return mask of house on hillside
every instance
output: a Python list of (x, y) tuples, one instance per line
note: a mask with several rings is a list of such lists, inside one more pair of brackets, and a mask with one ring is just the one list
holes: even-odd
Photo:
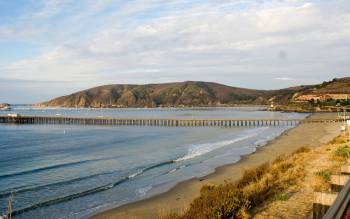
[(326, 94), (325, 96), (325, 100), (331, 100), (329, 99), (338, 100), (349, 100), (350, 98), (350, 94)]
[(294, 100), (298, 102), (301, 102), (313, 100), (315, 101), (320, 100), (318, 101), (323, 101), (325, 100), (323, 95), (311, 94), (307, 94), (309, 95), (303, 95), (297, 96)]
[(305, 94), (307, 95), (302, 95), (295, 97), (294, 101), (299, 102), (304, 102), (309, 101), (311, 100), (324, 102), (328, 100), (350, 100), (350, 94)]

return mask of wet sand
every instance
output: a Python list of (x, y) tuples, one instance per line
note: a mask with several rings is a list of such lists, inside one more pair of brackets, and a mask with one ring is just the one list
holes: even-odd
[[(238, 180), (246, 169), (253, 168), (265, 162), (274, 160), (278, 156), (284, 154), (288, 154), (303, 146), (316, 147), (326, 143), (335, 137), (340, 133), (340, 128), (341, 124), (302, 124), (285, 132), (277, 138), (271, 141), (263, 147), (257, 149), (255, 153), (249, 155), (243, 156), (239, 162), (223, 166), (216, 168), (215, 172), (205, 177), (191, 179), (180, 183), (168, 191), (144, 200), (139, 201), (124, 205), (98, 214), (92, 217), (95, 219), (110, 219), (115, 218), (126, 219), (130, 218), (134, 219), (141, 218), (149, 219), (158, 218), (158, 216), (168, 214), (173, 212), (180, 213), (184, 211), (189, 206), (193, 199), (199, 196), (202, 186), (208, 184), (220, 184), (226, 181), (233, 181)], [(311, 116), (310, 119), (331, 118), (336, 117), (337, 113), (316, 113)]]

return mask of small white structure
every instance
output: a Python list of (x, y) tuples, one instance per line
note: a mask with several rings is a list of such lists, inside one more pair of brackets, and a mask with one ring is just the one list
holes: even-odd
[(13, 114), (8, 114), (9, 117), (11, 117), (15, 118), (21, 116), (19, 114), (15, 113)]

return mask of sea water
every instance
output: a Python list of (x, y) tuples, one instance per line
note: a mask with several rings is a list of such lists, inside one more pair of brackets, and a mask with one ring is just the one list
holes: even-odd
[[(126, 126), (85, 126), (63, 125), (22, 125), (0, 124), (0, 213), (5, 213), (8, 199), (12, 193), (13, 199), (13, 209), (16, 214), (15, 218), (85, 218), (99, 211), (142, 199), (168, 190), (179, 182), (195, 177), (204, 176), (214, 171), (216, 167), (238, 161), (242, 155), (250, 154), (270, 140), (278, 136), (287, 129), (292, 127), (279, 126), (275, 127), (188, 127)], [(271, 112), (263, 111), (259, 108), (146, 109), (64, 109), (32, 108), (25, 106), (16, 106), (12, 113), (27, 115), (72, 116), (93, 117), (138, 118), (278, 118), (282, 119), (303, 118), (308, 114)]]

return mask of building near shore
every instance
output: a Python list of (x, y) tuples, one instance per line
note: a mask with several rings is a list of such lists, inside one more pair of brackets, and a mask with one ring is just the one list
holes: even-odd
[(330, 100), (350, 100), (350, 94), (305, 94), (307, 95), (302, 95), (298, 96), (293, 100), (299, 102), (314, 100), (315, 101), (319, 101), (324, 102)]

